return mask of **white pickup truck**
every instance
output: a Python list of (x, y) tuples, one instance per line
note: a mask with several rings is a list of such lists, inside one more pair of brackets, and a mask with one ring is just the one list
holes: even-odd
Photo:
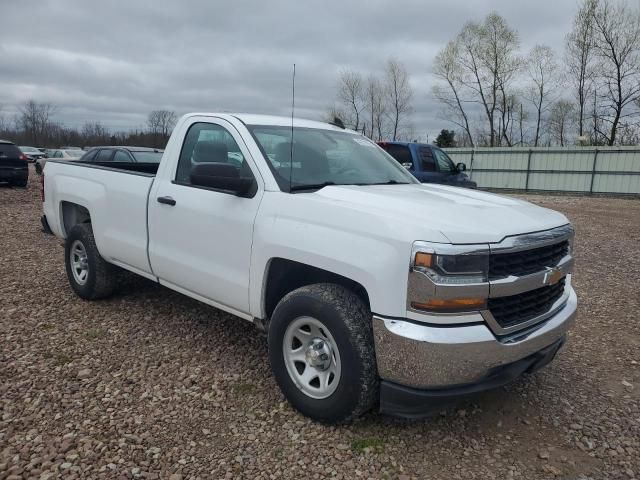
[(424, 416), (451, 399), (505, 384), (550, 362), (563, 343), (576, 311), (576, 296), (571, 285), (573, 228), (562, 214), (511, 198), (449, 186), (421, 184), (376, 144), (354, 132), (326, 123), (272, 116), (194, 113), (179, 119), (159, 165), (48, 161), (43, 174), (44, 225), (65, 241), (66, 270), (71, 287), (82, 299), (100, 299), (114, 292), (118, 271), (123, 268), (255, 324), (267, 332), (270, 362), (275, 379), (289, 402), (305, 415), (324, 422), (345, 422), (375, 407), (386, 413), (407, 417)]

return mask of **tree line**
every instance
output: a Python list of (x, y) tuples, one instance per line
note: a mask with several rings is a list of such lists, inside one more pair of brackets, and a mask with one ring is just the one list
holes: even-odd
[(382, 76), (371, 74), (365, 77), (361, 72), (349, 69), (342, 70), (339, 74), (336, 103), (327, 111), (326, 120), (331, 121), (335, 118), (340, 119), (347, 126), (376, 140), (390, 139), (395, 140), (408, 140), (413, 134), (413, 128), (410, 119), (413, 108), (412, 103), (414, 94), (406, 67), (396, 59), (391, 58), (386, 63)]
[(28, 100), (18, 107), (18, 113), (11, 118), (7, 118), (0, 109), (0, 138), (10, 140), (19, 145), (26, 145), (38, 147), (53, 148), (64, 146), (72, 146), (85, 147), (105, 145), (139, 146), (155, 148), (164, 148), (178, 117), (175, 112), (168, 110), (155, 110), (149, 113), (144, 127), (127, 131), (112, 132), (99, 121), (93, 121), (86, 122), (79, 128), (67, 127), (57, 122), (54, 118), (58, 108), (51, 103)]
[[(490, 13), (481, 21), (470, 21), (439, 51), (432, 64), (434, 82), (430, 94), (440, 106), (433, 114), (454, 126), (453, 131), (443, 130), (440, 137), (443, 144), (465, 146), (529, 146), (582, 144), (591, 145), (625, 145), (640, 144), (640, 9), (616, 0), (581, 0), (561, 55), (548, 45), (535, 45), (529, 52), (522, 52), (519, 34), (497, 12)], [(346, 125), (376, 140), (414, 140), (417, 134), (411, 119), (415, 94), (407, 67), (397, 59), (389, 58), (379, 75), (345, 68), (338, 75), (335, 101), (325, 114), (325, 120), (332, 122), (336, 117)], [(144, 127), (128, 131), (110, 132), (101, 122), (86, 122), (81, 128), (69, 128), (55, 121), (56, 105), (30, 100), (19, 106), (18, 113), (11, 118), (3, 115), (0, 107), (0, 138), (8, 138), (20, 144), (47, 147), (66, 145), (87, 146), (113, 144), (164, 147), (176, 120), (176, 113), (167, 109), (150, 112)]]
[[(528, 52), (522, 52), (520, 36), (500, 14), (492, 12), (481, 21), (469, 21), (439, 52), (433, 62), (432, 69), (435, 82), (430, 93), (440, 106), (438, 117), (454, 125), (455, 134), (443, 129), (443, 141), (461, 146), (484, 146), (615, 145), (640, 144), (640, 9), (615, 0), (581, 0), (561, 55), (548, 45), (536, 45)], [(373, 139), (410, 140), (414, 135), (410, 119), (414, 94), (406, 68), (396, 60), (390, 60), (381, 79), (349, 70), (340, 72), (337, 84), (336, 104), (328, 114), (345, 119), (348, 126), (364, 133)]]

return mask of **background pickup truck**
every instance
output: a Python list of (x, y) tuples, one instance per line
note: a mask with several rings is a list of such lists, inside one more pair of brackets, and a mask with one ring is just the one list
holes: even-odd
[(573, 229), (563, 215), (518, 200), (481, 192), (438, 185), (422, 185), (376, 144), (354, 132), (323, 123), (260, 115), (190, 114), (180, 118), (159, 164), (49, 160), (43, 173), (44, 224), (65, 241), (65, 266), (71, 287), (83, 299), (99, 299), (113, 293), (121, 268), (133, 272), (258, 325), (268, 333), (269, 359), (275, 379), (289, 402), (303, 413), (322, 422), (345, 422), (376, 406), (387, 413), (410, 417), (426, 415), (442, 401), (505, 384), (550, 362), (562, 344), (576, 311), (576, 297), (571, 285)]
[(477, 184), (465, 174), (466, 166), (463, 162), (455, 165), (448, 155), (442, 150), (434, 145), (411, 142), (377, 142), (380, 146), (403, 166), (422, 183), (435, 183), (470, 188), (476, 188)]

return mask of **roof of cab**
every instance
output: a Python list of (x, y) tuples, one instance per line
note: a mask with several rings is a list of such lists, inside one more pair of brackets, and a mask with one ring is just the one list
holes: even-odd
[[(192, 113), (187, 116), (215, 116), (225, 118), (233, 117), (241, 121), (247, 125), (276, 126), (286, 126), (290, 127), (293, 119), (289, 116), (281, 116), (257, 114), (237, 113), (226, 113)], [(344, 129), (328, 123), (294, 117), (293, 122), (293, 127), (311, 128), (337, 131), (342, 132), (348, 132), (354, 134), (358, 133), (348, 129)]]

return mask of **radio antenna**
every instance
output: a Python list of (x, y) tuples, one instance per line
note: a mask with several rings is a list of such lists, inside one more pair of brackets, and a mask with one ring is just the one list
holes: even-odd
[(292, 97), (291, 120), (291, 126), (290, 149), (290, 164), (289, 185), (290, 193), (292, 188), (292, 171), (293, 167), (294, 133), (294, 122), (295, 100), (295, 80), (296, 66), (294, 62), (293, 66), (292, 85)]

